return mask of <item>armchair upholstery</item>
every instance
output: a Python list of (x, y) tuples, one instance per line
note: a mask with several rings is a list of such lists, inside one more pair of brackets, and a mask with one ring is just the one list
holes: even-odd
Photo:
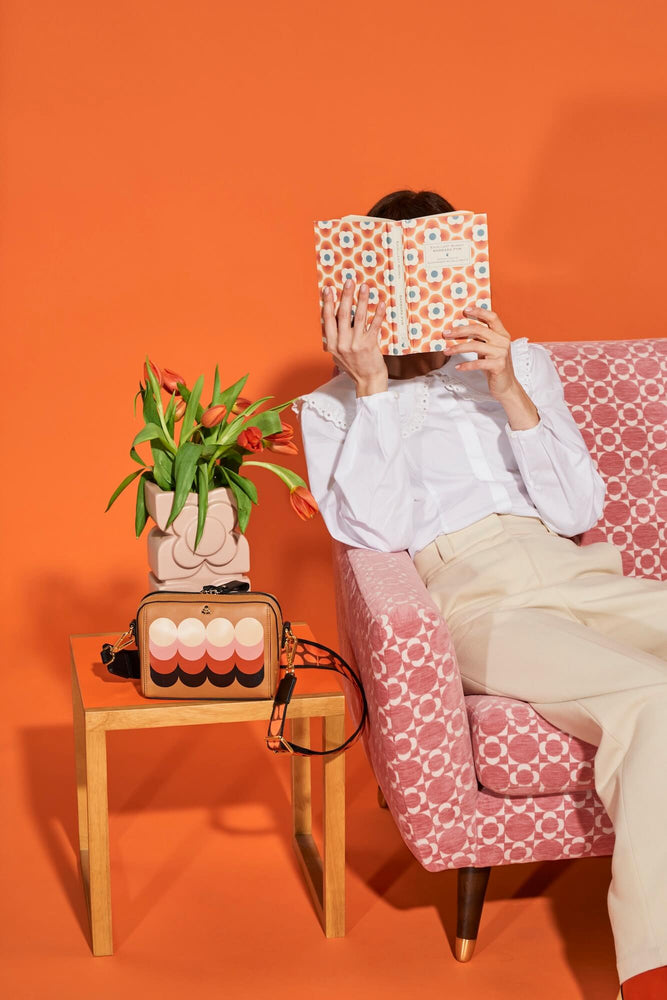
[[(613, 826), (594, 789), (593, 768), (596, 747), (557, 729), (525, 702), (492, 695), (465, 695), (447, 624), (425, 587), (407, 552), (381, 553), (331, 540), (340, 651), (361, 675), (370, 711), (363, 744), (389, 809), (408, 848), (428, 871), (456, 868), (472, 874), (495, 865), (612, 854), (614, 840)], [(564, 385), (565, 397), (607, 487), (606, 505), (598, 524), (581, 536), (581, 545), (607, 539), (623, 551), (624, 574), (667, 579), (667, 447), (666, 361), (667, 338), (624, 341), (546, 342)], [(466, 961), (472, 955), (488, 871), (476, 883), (473, 919), (459, 920), (456, 957)], [(463, 938), (472, 946), (458, 951)]]

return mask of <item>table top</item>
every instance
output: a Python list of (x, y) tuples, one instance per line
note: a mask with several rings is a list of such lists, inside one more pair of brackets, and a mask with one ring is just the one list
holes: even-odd
[[(151, 708), (159, 705), (164, 706), (189, 704), (193, 705), (209, 703), (201, 699), (183, 700), (148, 698), (141, 693), (140, 680), (117, 677), (109, 673), (99, 654), (104, 642), (115, 643), (121, 632), (70, 635), (72, 662), (78, 682), (84, 709), (124, 708)], [(294, 697), (305, 694), (343, 694), (338, 674), (322, 670), (305, 670), (297, 673), (298, 679)], [(317, 641), (310, 627), (305, 622), (291, 621), (296, 637)], [(281, 662), (286, 662), (286, 652), (282, 651)], [(300, 661), (298, 650), (294, 661), (297, 665)]]

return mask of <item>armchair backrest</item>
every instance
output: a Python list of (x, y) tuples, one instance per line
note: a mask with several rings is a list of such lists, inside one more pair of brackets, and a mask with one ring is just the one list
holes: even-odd
[(624, 574), (667, 580), (667, 546), (665, 536), (667, 514), (667, 338), (615, 341), (545, 342), (563, 384), (565, 398), (607, 488), (607, 494), (602, 515), (597, 524), (582, 535), (582, 545), (607, 539), (623, 551)]

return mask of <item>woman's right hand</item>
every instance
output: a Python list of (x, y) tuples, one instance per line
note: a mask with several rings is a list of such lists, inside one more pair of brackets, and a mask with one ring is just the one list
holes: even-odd
[(385, 303), (382, 299), (376, 308), (372, 322), (366, 329), (368, 299), (369, 295), (368, 286), (363, 283), (360, 289), (353, 325), (350, 320), (354, 289), (354, 280), (348, 279), (343, 290), (339, 307), (335, 316), (332, 290), (327, 285), (323, 290), (322, 324), (326, 340), (326, 348), (332, 355), (337, 366), (346, 371), (355, 382), (358, 396), (367, 395), (386, 390), (388, 386), (388, 371), (378, 341), (378, 336), (385, 313)]

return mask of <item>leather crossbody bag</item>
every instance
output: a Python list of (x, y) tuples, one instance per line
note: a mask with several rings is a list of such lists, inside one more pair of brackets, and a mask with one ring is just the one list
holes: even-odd
[[(144, 697), (166, 699), (274, 699), (266, 741), (268, 748), (277, 753), (286, 752), (303, 756), (331, 755), (349, 747), (360, 736), (367, 717), (367, 703), (359, 677), (340, 655), (325, 645), (295, 636), (289, 621), (284, 620), (280, 604), (274, 595), (259, 591), (249, 591), (249, 582), (234, 580), (220, 586), (205, 586), (201, 592), (154, 591), (144, 596), (128, 629), (114, 644), (104, 643), (100, 656), (110, 674), (139, 679)], [(352, 682), (359, 692), (362, 708), (361, 720), (355, 731), (338, 747), (327, 750), (314, 750), (289, 742), (283, 734), (287, 708), (296, 683), (296, 669), (314, 669), (335, 670)]]

